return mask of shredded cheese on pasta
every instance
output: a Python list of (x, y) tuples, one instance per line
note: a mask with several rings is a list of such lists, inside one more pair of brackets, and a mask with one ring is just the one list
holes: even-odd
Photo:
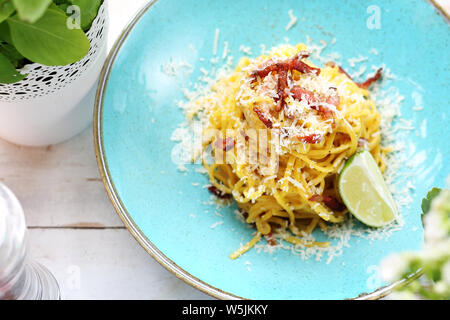
[[(202, 162), (209, 175), (211, 184), (223, 195), (231, 195), (245, 214), (246, 222), (255, 226), (257, 231), (253, 239), (230, 255), (233, 260), (250, 249), (264, 236), (269, 237), (274, 233), (289, 230), (291, 234), (283, 238), (292, 244), (326, 247), (328, 242), (309, 242), (301, 239), (316, 228), (326, 229), (328, 223), (338, 223), (343, 221), (348, 213), (340, 198), (337, 188), (337, 180), (339, 172), (346, 160), (360, 148), (366, 148), (372, 153), (380, 168), (384, 172), (386, 150), (381, 147), (380, 116), (373, 101), (369, 99), (367, 89), (362, 88), (336, 66), (327, 65), (320, 69), (319, 74), (289, 70), (289, 76), (283, 110), (274, 113), (281, 95), (277, 89), (280, 82), (280, 71), (274, 70), (261, 77), (255, 74), (255, 70), (259, 70), (270, 62), (287, 60), (307, 50), (304, 44), (280, 46), (254, 59), (243, 57), (234, 71), (218, 80), (212, 87), (211, 92), (196, 99), (187, 113), (188, 120), (197, 117), (206, 123), (203, 134), (203, 154)], [(325, 97), (339, 96), (339, 102), (331, 103)], [(312, 96), (324, 98), (320, 105), (313, 101)], [(304, 61), (311, 68), (317, 68), (308, 61)], [(207, 159), (207, 155), (212, 156), (212, 161)], [(324, 109), (329, 116), (324, 116)]]

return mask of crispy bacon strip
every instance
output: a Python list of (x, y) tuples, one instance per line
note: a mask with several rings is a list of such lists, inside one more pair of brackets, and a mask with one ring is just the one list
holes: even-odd
[[(370, 77), (364, 82), (360, 83), (356, 83), (360, 88), (367, 89), (369, 88), (371, 84), (377, 81), (381, 78), (382, 74), (383, 68), (379, 68), (376, 72), (374, 76)], [(337, 66), (339, 70), (339, 72), (346, 75), (349, 79), (353, 80), (352, 77), (340, 66), (335, 64), (337, 63), (334, 62), (327, 62), (326, 65), (331, 67), (335, 67)]]
[(309, 105), (316, 105), (318, 106), (321, 102), (318, 96), (315, 95), (314, 92), (305, 89), (299, 86), (294, 86), (291, 90), (292, 96), (296, 99), (300, 101), (306, 99)]
[(329, 89), (333, 90), (333, 94), (328, 97), (326, 101), (326, 103), (333, 105), (336, 107), (338, 107), (340, 103), (340, 97), (337, 91), (337, 88), (332, 87)]
[(381, 78), (382, 74), (383, 68), (379, 68), (373, 76), (368, 78), (365, 82), (361, 83), (357, 83), (357, 84), (360, 88), (367, 89), (372, 85), (372, 83), (376, 82), (377, 81)]
[(274, 246), (278, 245), (277, 244), (277, 243), (274, 238), (273, 236), (273, 232), (271, 232), (265, 235), (264, 236), (269, 245)]
[(253, 111), (257, 114), (258, 118), (262, 121), (265, 126), (270, 129), (273, 127), (273, 123), (272, 122), (269, 118), (267, 118), (266, 114), (257, 107), (255, 106), (253, 109)]
[(299, 52), (291, 58), (289, 59), (294, 59), (301, 60), (309, 57), (310, 56), (310, 52), (304, 50)]
[(303, 136), (297, 136), (298, 139), (303, 142), (311, 144), (315, 144), (321, 142), (323, 138), (324, 137), (320, 134), (309, 134), (311, 135)]
[(215, 186), (212, 185), (208, 187), (208, 190), (213, 194), (219, 198), (223, 199), (227, 199), (231, 198), (231, 195), (229, 194), (224, 193), (215, 187)]
[(300, 101), (304, 100), (306, 97), (308, 104), (319, 103), (319, 99), (315, 96), (313, 92), (305, 89), (299, 86), (293, 86), (291, 90), (292, 96), (296, 99)]
[(299, 59), (293, 59), (289, 61), (289, 68), (293, 70), (299, 71), (300, 73), (307, 74), (313, 74), (318, 75), (320, 74), (320, 70), (319, 68), (315, 68), (308, 65)]
[(322, 202), (329, 208), (334, 211), (340, 211), (344, 209), (344, 205), (341, 203), (335, 198), (331, 196), (326, 196), (315, 194), (309, 198), (309, 201), (318, 202)]
[(275, 111), (279, 112), (284, 108), (286, 95), (285, 89), (288, 88), (288, 70), (285, 66), (279, 70), (278, 73), (278, 79), (277, 88), (278, 100), (277, 105)]
[(333, 118), (333, 111), (327, 107), (325, 107), (321, 105), (317, 106), (319, 107), (311, 107), (316, 110), (317, 110), (324, 120), (325, 119), (329, 119)]
[(317, 75), (320, 73), (320, 69), (311, 67), (305, 63), (300, 60), (309, 57), (309, 53), (305, 51), (301, 51), (291, 58), (285, 60), (279, 61), (275, 61), (271, 59), (267, 61), (261, 65), (255, 70), (251, 73), (251, 77), (255, 79), (258, 77), (263, 78), (267, 76), (271, 72), (278, 72), (286, 69), (290, 70), (294, 69), (302, 73), (313, 73)]
[[(294, 86), (291, 90), (292, 96), (296, 99), (300, 101), (306, 99), (311, 108), (317, 111), (321, 114), (323, 118), (328, 119), (333, 117), (333, 111), (327, 107), (323, 106), (322, 103), (325, 102), (312, 92), (298, 86)], [(336, 92), (336, 95), (331, 96), (327, 98), (326, 103), (332, 104), (336, 106), (340, 104), (340, 99)]]
[(344, 74), (350, 79), (353, 81), (352, 77), (339, 65), (336, 65), (336, 63), (331, 61), (332, 62), (327, 62), (326, 65), (331, 67), (335, 67), (337, 66), (340, 73)]
[(322, 202), (322, 198), (323, 199), (321, 195), (317, 194), (315, 194), (311, 196), (308, 200), (314, 202)]
[(228, 151), (234, 148), (235, 144), (235, 140), (233, 138), (227, 137), (229, 138), (223, 139), (220, 138), (216, 140), (215, 144), (217, 148), (220, 148), (224, 151)]
[(285, 62), (283, 61), (274, 61), (270, 59), (259, 67), (258, 69), (254, 70), (251, 74), (251, 78), (256, 79), (256, 77), (264, 78), (265, 77), (271, 72), (277, 72), (285, 66)]
[[(278, 73), (277, 90), (278, 98), (274, 100), (277, 102), (275, 110), (276, 112), (280, 112), (285, 106), (285, 99), (287, 95), (286, 90), (288, 87), (289, 70), (296, 70), (302, 73), (320, 75), (320, 69), (318, 68), (311, 67), (302, 61), (301, 60), (309, 56), (309, 52), (303, 51), (298, 53), (294, 57), (281, 61), (277, 61), (269, 60), (251, 73), (251, 77), (253, 80), (257, 77), (263, 78), (273, 71)], [(267, 127), (271, 128), (272, 124), (269, 120), (259, 112), (255, 110), (261, 120)]]
[(329, 196), (325, 196), (323, 200), (324, 204), (329, 208), (334, 211), (342, 211), (344, 208), (343, 204), (339, 202), (338, 201), (336, 198)]

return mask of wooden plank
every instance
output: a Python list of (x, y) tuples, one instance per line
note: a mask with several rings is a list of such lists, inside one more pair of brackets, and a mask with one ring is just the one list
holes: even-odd
[(0, 180), (11, 188), (21, 202), (26, 214), (27, 224), (32, 227), (41, 226), (77, 226), (114, 227), (123, 226), (107, 196), (96, 164), (92, 134), (92, 128), (88, 128), (81, 134), (68, 142), (44, 148), (27, 148), (0, 141)]
[(48, 267), (54, 274), (60, 285), (63, 299), (202, 299), (213, 299), (188, 285), (161, 266), (137, 243), (127, 230), (122, 229), (92, 230), (48, 229), (32, 229), (28, 231), (30, 236), (29, 247), (30, 255), (37, 261)]

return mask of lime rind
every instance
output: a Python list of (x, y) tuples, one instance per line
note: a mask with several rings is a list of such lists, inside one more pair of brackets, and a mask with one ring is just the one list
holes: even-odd
[(344, 166), (340, 174), (338, 185), (341, 197), (350, 212), (354, 216), (363, 223), (372, 227), (382, 227), (389, 224), (398, 219), (398, 211), (388, 187), (378, 166), (369, 151), (364, 150), (357, 153), (350, 158)]

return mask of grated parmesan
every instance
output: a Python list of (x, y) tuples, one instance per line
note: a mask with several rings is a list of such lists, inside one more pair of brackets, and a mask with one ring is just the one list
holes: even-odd
[[(405, 141), (409, 131), (415, 129), (412, 120), (401, 119), (401, 106), (404, 99), (400, 94), (397, 88), (391, 86), (386, 89), (386, 82), (396, 78), (389, 69), (384, 66), (385, 74), (381, 83), (376, 83), (370, 93), (371, 97), (374, 101), (381, 116), (380, 129), (382, 137), (382, 145), (391, 147), (393, 151), (386, 158), (387, 168), (384, 175), (395, 200), (399, 207), (406, 207), (413, 201), (410, 192), (415, 189), (411, 179), (412, 173), (407, 173), (402, 170), (407, 162), (412, 172), (424, 161), (424, 154), (420, 154), (413, 158), (414, 148), (406, 145)], [(327, 265), (343, 253), (344, 249), (350, 247), (350, 238), (357, 237), (371, 241), (386, 240), (395, 232), (401, 229), (404, 223), (403, 218), (389, 226), (381, 229), (357, 228), (350, 214), (344, 223), (331, 225), (328, 229), (322, 231), (330, 240), (331, 246), (326, 248), (318, 247), (307, 247), (300, 244), (292, 245), (283, 241), (283, 234), (274, 234), (278, 244), (274, 246), (260, 242), (255, 245), (257, 252), (273, 253), (280, 249), (287, 249), (304, 259), (326, 260)], [(187, 100), (175, 103), (187, 113), (202, 107), (193, 103), (200, 97), (207, 95), (216, 81), (230, 72), (233, 58), (228, 55), (228, 42), (225, 41), (221, 58), (227, 62), (220, 68), (211, 70), (201, 69), (202, 76), (198, 79), (202, 84), (195, 84), (189, 89), (183, 87), (183, 92)], [(182, 124), (173, 133), (172, 140), (177, 142), (185, 150), (192, 150), (192, 129), (195, 122), (191, 121), (186, 124)], [(307, 35), (308, 47), (312, 52), (312, 57), (323, 63), (330, 61), (338, 61), (341, 56), (337, 53), (324, 53), (327, 43), (320, 40), (318, 45), (313, 43)], [(360, 55), (355, 58), (347, 59), (352, 68), (361, 65), (354, 75), (359, 77), (367, 71), (368, 66), (364, 64), (368, 59)], [(216, 29), (214, 41), (213, 54), (217, 55), (220, 30)], [(225, 206), (230, 202), (218, 201), (216, 198), (202, 204), (208, 205)], [(413, 110), (421, 110), (422, 106), (421, 96), (417, 93), (414, 97), (416, 104)], [(290, 10), (290, 22), (286, 29), (292, 28), (298, 20)], [(320, 91), (324, 88), (316, 88), (314, 83), (306, 80), (305, 85), (311, 90)], [(246, 55), (251, 55), (251, 48), (241, 45), (238, 49)], [(420, 125), (420, 133), (422, 137), (426, 137), (426, 120)], [(245, 219), (240, 210), (234, 210), (235, 216), (245, 224)], [(297, 181), (288, 176), (288, 181), (298, 188), (304, 187)], [(277, 80), (266, 77), (267, 90), (272, 91), (270, 81)], [(184, 162), (179, 164), (179, 170), (186, 170), (185, 164), (190, 162), (183, 158)], [(313, 234), (305, 236), (305, 241), (316, 241)], [(211, 225), (212, 230), (225, 222), (223, 220)], [(205, 175), (207, 170), (202, 167), (194, 170)], [(171, 75), (175, 69), (172, 65), (165, 69)], [(301, 112), (302, 106), (297, 104), (295, 112)], [(266, 177), (264, 181), (274, 179), (276, 175)], [(378, 54), (377, 49), (370, 49), (371, 54)], [(261, 45), (261, 51), (266, 54), (266, 47)], [(256, 194), (259, 190), (248, 190)], [(371, 69), (375, 70), (378, 68), (372, 65)], [(337, 39), (333, 39), (331, 44), (335, 43)], [(343, 167), (343, 162), (338, 170)]]
[(215, 31), (215, 35), (213, 45), (213, 55), (215, 56), (217, 53), (218, 49), (218, 45), (220, 33), (220, 29), (216, 29)]
[(293, 10), (289, 10), (288, 13), (290, 20), (288, 24), (285, 28), (286, 31), (288, 31), (293, 27), (295, 26), (298, 21), (298, 18), (293, 14)]

